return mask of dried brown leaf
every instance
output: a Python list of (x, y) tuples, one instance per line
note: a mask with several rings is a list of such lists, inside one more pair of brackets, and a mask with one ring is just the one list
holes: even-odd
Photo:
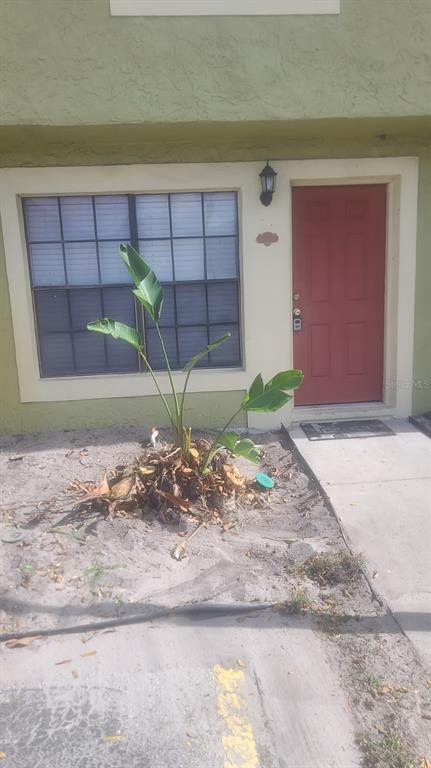
[(141, 466), (138, 468), (140, 474), (145, 477), (148, 477), (155, 474), (156, 470), (157, 469), (153, 466)]
[(56, 562), (52, 563), (48, 570), (47, 575), (50, 580), (58, 583), (63, 581), (63, 565), (61, 561)]
[(171, 555), (175, 560), (179, 561), (185, 558), (186, 556), (186, 542), (182, 541), (172, 550)]
[(232, 465), (224, 464), (223, 467), (223, 471), (226, 481), (235, 489), (241, 490), (245, 488), (246, 484), (246, 478), (240, 473), (236, 467)]
[(159, 490), (158, 492), (160, 496), (161, 496), (165, 499), (180, 511), (185, 513), (189, 511), (190, 507), (190, 503), (189, 501), (166, 492)]
[(42, 636), (34, 636), (18, 638), (11, 639), (5, 642), (6, 648), (12, 649), (21, 647), (25, 647), (29, 645), (35, 641), (42, 639)]
[(105, 473), (98, 487), (93, 484), (87, 483), (79, 484), (81, 483), (76, 482), (76, 485), (82, 490), (87, 491), (85, 495), (78, 500), (78, 505), (87, 502), (94, 501), (100, 498), (108, 497), (110, 492), (109, 484), (107, 478), (107, 474)]
[(129, 496), (134, 485), (134, 477), (128, 476), (113, 485), (110, 490), (109, 494), (111, 499), (117, 500), (120, 499), (124, 499)]

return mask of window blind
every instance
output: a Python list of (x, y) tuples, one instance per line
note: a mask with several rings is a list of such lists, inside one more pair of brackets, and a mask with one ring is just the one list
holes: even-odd
[(165, 298), (160, 325), (173, 368), (182, 368), (188, 359), (215, 338), (229, 331), (232, 335), (230, 340), (199, 362), (201, 367), (227, 367), (241, 364), (237, 196), (235, 192), (35, 197), (22, 199), (37, 334), (41, 377), (51, 377), (140, 371), (141, 362), (133, 349), (120, 341), (88, 332), (85, 325), (90, 321), (106, 315), (136, 327), (144, 338), (150, 365), (155, 369), (163, 369), (165, 363), (154, 326), (130, 292), (131, 280), (119, 254), (120, 242), (133, 243), (154, 270), (164, 286)]

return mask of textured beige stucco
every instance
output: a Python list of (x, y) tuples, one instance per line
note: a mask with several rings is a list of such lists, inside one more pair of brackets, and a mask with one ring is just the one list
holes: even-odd
[(430, 60), (431, 17), (429, 0), (341, 0), (341, 14), (333, 16), (138, 18), (110, 17), (109, 0), (0, 0), (0, 32), (1, 36), (0, 119), (1, 124), (77, 125), (121, 123), (307, 119), (312, 118), (420, 115), (429, 113), (431, 99)]

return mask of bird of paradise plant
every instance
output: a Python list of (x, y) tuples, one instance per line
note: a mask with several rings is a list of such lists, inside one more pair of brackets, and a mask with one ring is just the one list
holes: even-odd
[[(133, 293), (139, 302), (152, 319), (159, 338), (172, 394), (172, 406), (168, 403), (157, 376), (149, 361), (144, 344), (136, 328), (107, 317), (88, 323), (88, 330), (109, 335), (130, 344), (137, 350), (153, 380), (171, 425), (175, 444), (182, 449), (184, 460), (188, 459), (192, 438), (192, 429), (184, 425), (184, 407), (190, 376), (197, 363), (210, 352), (224, 343), (230, 338), (231, 334), (227, 333), (207, 345), (189, 360), (182, 370), (186, 375), (182, 392), (178, 392), (160, 328), (159, 323), (163, 306), (164, 296), (163, 288), (154, 272), (134, 247), (130, 245), (120, 244), (120, 254), (128, 270), (134, 285)], [(303, 379), (303, 373), (298, 370), (281, 371), (264, 384), (261, 374), (257, 375), (242, 401), (239, 408), (215, 437), (202, 464), (202, 473), (207, 472), (216, 453), (227, 448), (232, 454), (244, 457), (256, 463), (260, 462), (260, 451), (250, 438), (241, 438), (240, 433), (227, 430), (240, 412), (275, 412), (284, 406), (293, 397), (289, 392), (299, 387)]]

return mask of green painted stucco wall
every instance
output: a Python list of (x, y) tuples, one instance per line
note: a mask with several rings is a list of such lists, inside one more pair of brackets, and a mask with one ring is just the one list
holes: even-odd
[[(431, 408), (431, 355), (431, 252), (431, 146), (422, 122), (411, 124), (409, 130), (415, 132), (415, 136), (404, 135), (398, 123), (394, 127), (387, 123), (360, 127), (349, 124), (351, 136), (347, 136), (347, 127), (338, 125), (310, 127), (306, 138), (279, 135), (279, 126), (266, 126), (265, 137), (258, 140), (255, 126), (244, 126), (231, 141), (211, 141), (204, 131), (198, 131), (201, 141), (196, 137), (191, 147), (188, 141), (169, 144), (169, 152), (164, 141), (116, 143), (110, 135), (107, 143), (104, 129), (100, 130), (99, 140), (93, 132), (80, 134), (79, 142), (68, 143), (60, 129), (46, 141), (32, 142), (29, 137), (24, 143), (20, 133), (18, 142), (0, 150), (0, 166), (29, 165), (74, 165), (146, 162), (168, 156), (169, 161), (195, 160), (200, 161), (241, 161), (261, 159), (267, 156), (280, 159), (327, 157), (418, 156), (420, 161), (416, 291), (414, 386), (414, 414)], [(138, 423), (147, 426), (153, 423), (165, 424), (157, 397), (45, 403), (20, 403), (3, 247), (0, 239), (0, 431), (13, 432), (93, 426), (102, 426)], [(242, 393), (191, 394), (188, 412), (192, 423), (197, 426), (220, 426), (225, 418), (237, 408)], [(387, 132), (376, 137), (375, 131), (383, 129)]]
[[(92, 165), (155, 162), (209, 162), (338, 157), (419, 156), (420, 174), (415, 320), (414, 413), (431, 408), (431, 346), (430, 341), (431, 243), (431, 77), (431, 16), (429, 0), (341, 0), (340, 16), (156, 18), (113, 18), (109, 12), (109, 0), (0, 0), (0, 166)], [(136, 423), (163, 423), (163, 416), (156, 398), (137, 398), (49, 403), (20, 403), (3, 247), (0, 235), (0, 431), (22, 431)], [(218, 426), (237, 405), (242, 393), (198, 394), (189, 397), (190, 420), (197, 426)]]
[(431, 17), (429, 0), (341, 0), (341, 14), (335, 16), (123, 18), (110, 16), (109, 0), (0, 0), (0, 124), (77, 125), (120, 123), (314, 119), (318, 118), (417, 115), (429, 114), (431, 101), (430, 62)]

